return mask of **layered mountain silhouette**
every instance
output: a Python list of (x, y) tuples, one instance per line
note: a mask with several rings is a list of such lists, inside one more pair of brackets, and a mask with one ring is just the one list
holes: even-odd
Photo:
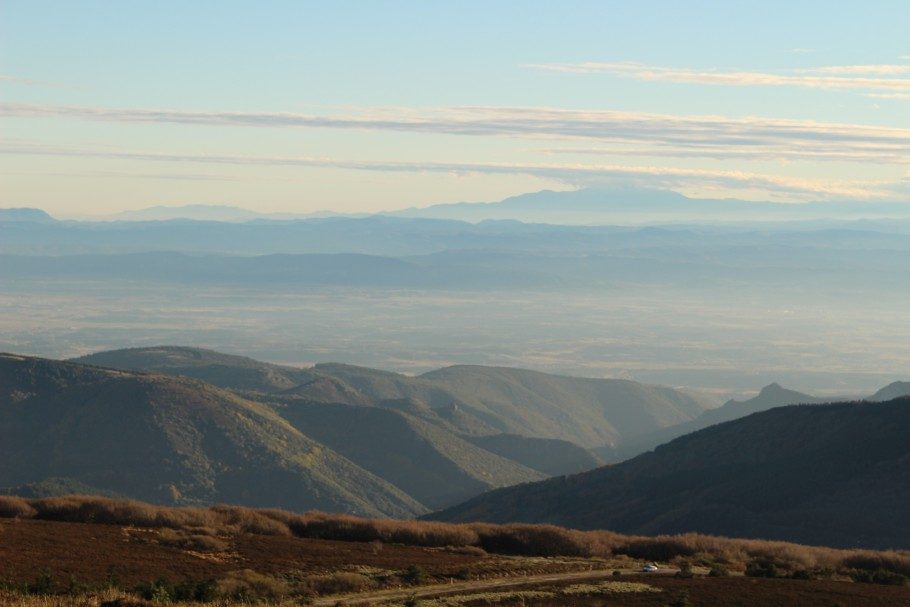
[(513, 196), (497, 202), (483, 203), (444, 203), (422, 208), (411, 208), (390, 213), (397, 216), (473, 221), (509, 219), (545, 223), (604, 223), (621, 224), (631, 222), (730, 220), (772, 220), (829, 217), (845, 218), (864, 217), (907, 217), (906, 211), (898, 206), (884, 202), (868, 204), (849, 202), (815, 203), (792, 205), (731, 199), (694, 199), (672, 191), (633, 187), (597, 187), (565, 191), (545, 190)]
[(454, 504), (491, 489), (589, 469), (602, 463), (585, 445), (692, 418), (704, 409), (696, 399), (672, 390), (620, 380), (592, 380), (501, 368), (453, 367), (417, 377), (340, 364), (327, 364), (305, 369), (272, 364), (204, 349), (166, 346), (103, 352), (68, 363), (6, 354), (3, 359), (4, 383), (2, 429), (10, 454), (0, 469), (0, 486), (43, 495), (75, 491), (127, 496), (165, 503), (208, 503), (221, 501), (302, 509), (317, 508), (387, 516), (410, 516)]
[(462, 365), (444, 368), (415, 377), (368, 368), (339, 364), (318, 364), (308, 370), (269, 364), (197, 348), (155, 347), (104, 352), (83, 357), (76, 361), (121, 369), (143, 370), (199, 378), (225, 388), (255, 390), (313, 401), (375, 406), (400, 410), (455, 432), (472, 435), (508, 434), (568, 441), (589, 449), (694, 419), (707, 409), (709, 404), (681, 391), (624, 380), (577, 378), (519, 369)]
[(787, 540), (812, 544), (910, 549), (910, 529), (904, 523), (910, 501), (910, 397), (888, 401), (778, 407), (683, 436), (631, 460), (583, 473), (494, 491), (430, 516), (438, 520), (551, 523), (581, 528), (604, 528), (627, 533), (656, 534), (694, 531), (713, 534)]

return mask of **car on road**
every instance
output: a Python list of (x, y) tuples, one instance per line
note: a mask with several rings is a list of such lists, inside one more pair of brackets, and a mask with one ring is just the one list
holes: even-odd
[(655, 572), (659, 570), (658, 566), (653, 563), (650, 563), (645, 565), (641, 568), (642, 573), (643, 572)]

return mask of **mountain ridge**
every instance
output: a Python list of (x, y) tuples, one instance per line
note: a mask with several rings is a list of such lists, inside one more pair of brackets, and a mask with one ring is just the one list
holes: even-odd
[(910, 427), (910, 396), (882, 403), (863, 402), (777, 407), (685, 435), (626, 462), (578, 474), (493, 491), (427, 517), (435, 520), (550, 523), (586, 529), (608, 528), (619, 532), (649, 534), (692, 532), (795, 541), (811, 541), (820, 545), (910, 548), (910, 530), (892, 518), (895, 512), (905, 512), (910, 499), (910, 445), (905, 438)]

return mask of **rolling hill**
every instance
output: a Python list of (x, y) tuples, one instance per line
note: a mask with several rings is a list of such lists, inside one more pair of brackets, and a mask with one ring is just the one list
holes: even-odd
[(287, 402), (275, 410), (297, 428), (378, 476), (387, 480), (430, 508), (438, 508), (453, 504), (493, 488), (544, 479), (547, 475), (476, 445), (450, 431), (401, 411), (376, 407)]
[(410, 516), (425, 511), (422, 505), (398, 489), (298, 431), (269, 408), (197, 380), (106, 369), (58, 361), (5, 354), (0, 356), (0, 441), (4, 451), (0, 463), (0, 486), (11, 487), (52, 482), (163, 503), (194, 504), (222, 502), (303, 510), (314, 508), (382, 516)]
[(316, 379), (313, 373), (304, 369), (265, 363), (246, 357), (227, 354), (206, 349), (174, 346), (159, 346), (157, 347), (134, 348), (100, 352), (72, 360), (78, 363), (118, 369), (152, 372), (167, 375), (192, 377), (220, 387), (238, 390), (249, 390), (269, 392), (287, 390)]
[(386, 371), (336, 363), (318, 364), (306, 370), (269, 364), (201, 349), (163, 346), (153, 348), (118, 350), (85, 356), (76, 361), (123, 369), (137, 369), (200, 378), (222, 387), (291, 394), (314, 401), (403, 409), (456, 433), (472, 435), (510, 434), (567, 441), (589, 448), (612, 444), (665, 427), (693, 420), (708, 408), (708, 404), (681, 391), (624, 380), (579, 378), (519, 369), (462, 365), (444, 368), (415, 377)]
[(620, 532), (647, 534), (689, 532), (786, 540), (847, 547), (910, 548), (910, 529), (904, 523), (910, 496), (910, 397), (879, 403), (852, 403), (775, 408), (686, 435), (632, 460), (575, 475), (493, 491), (429, 517), (437, 520), (551, 523), (586, 529), (606, 528)]

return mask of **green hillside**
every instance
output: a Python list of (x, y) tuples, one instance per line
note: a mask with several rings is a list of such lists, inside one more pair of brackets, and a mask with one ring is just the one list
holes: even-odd
[(420, 504), (396, 488), (298, 431), (267, 407), (242, 399), (238, 395), (192, 379), (119, 371), (15, 355), (0, 355), (0, 444), (4, 445), (0, 466), (0, 486), (9, 487), (63, 479), (113, 493), (163, 503), (207, 503), (222, 502), (303, 510), (314, 508), (379, 516), (410, 516), (425, 511)]
[(474, 366), (453, 366), (414, 377), (392, 372), (336, 363), (318, 364), (309, 370), (286, 367), (194, 348), (158, 347), (104, 352), (84, 357), (79, 361), (116, 368), (141, 369), (163, 373), (196, 377), (223, 387), (295, 395), (314, 401), (377, 406), (389, 408), (426, 407), (419, 415), (458, 433), (481, 435), (506, 433), (532, 437), (564, 440), (589, 448), (618, 444), (653, 431), (693, 420), (709, 408), (709, 404), (681, 391), (626, 380), (579, 378), (511, 368)]
[(372, 407), (368, 408), (344, 405), (286, 402), (275, 409), (297, 428), (378, 476), (387, 480), (432, 509), (454, 504), (492, 488), (543, 479), (546, 475), (479, 447), (446, 430), (400, 411)]
[(578, 378), (510, 368), (474, 366), (454, 366), (424, 374), (419, 378), (451, 393), (462, 401), (481, 412), (501, 431), (530, 436), (564, 439), (589, 447), (609, 444), (659, 428), (691, 420), (706, 410), (706, 405), (689, 395), (669, 388), (647, 385), (627, 380)]
[(304, 369), (265, 363), (247, 357), (237, 356), (200, 348), (169, 346), (143, 347), (100, 352), (74, 359), (75, 362), (119, 369), (148, 371), (171, 375), (179, 375), (199, 379), (220, 387), (241, 390), (270, 391), (288, 390), (313, 379), (315, 375)]

